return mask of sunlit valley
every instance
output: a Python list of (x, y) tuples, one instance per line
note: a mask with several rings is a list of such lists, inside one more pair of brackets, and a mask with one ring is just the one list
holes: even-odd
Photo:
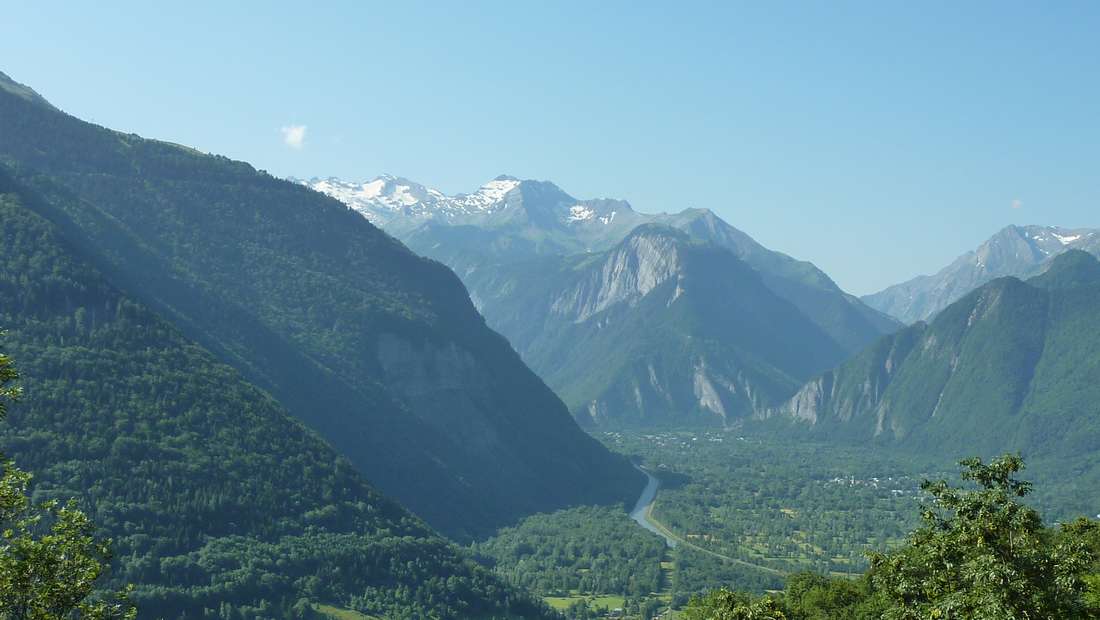
[[(1100, 619), (1100, 227), (1093, 110), (1097, 58), (1095, 8), (968, 7), (948, 20), (946, 7), (699, 6), (685, 13), (638, 6), (339, 6), (327, 33), (291, 13), (209, 5), (171, 9), (13, 8), (17, 26), (0, 53), (0, 619), (583, 620)], [(1004, 102), (1007, 59), (1022, 76), (1048, 81)], [(994, 13), (1007, 33), (1036, 29), (1036, 41), (981, 39)], [(233, 24), (193, 49), (192, 27)], [(902, 69), (886, 71), (870, 50), (884, 44)], [(107, 35), (99, 49), (83, 35), (128, 31), (134, 42)], [(928, 50), (923, 37), (945, 37), (960, 48)], [(561, 49), (567, 23), (585, 49)], [(818, 19), (850, 37), (808, 28)]]

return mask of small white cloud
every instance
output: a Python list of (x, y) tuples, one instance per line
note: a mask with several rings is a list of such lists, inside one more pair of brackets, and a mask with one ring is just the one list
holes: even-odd
[(1019, 199), (1013, 199), (1011, 203), (1011, 208), (1014, 209), (1021, 209), (1023, 206), (1023, 202)]
[(283, 135), (284, 143), (288, 146), (295, 149), (300, 149), (303, 147), (307, 129), (306, 125), (289, 125), (281, 128), (280, 130)]

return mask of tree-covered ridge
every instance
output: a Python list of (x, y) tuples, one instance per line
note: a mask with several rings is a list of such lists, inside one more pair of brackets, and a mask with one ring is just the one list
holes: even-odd
[(541, 616), (542, 608), (480, 568), (410, 514), (372, 489), (346, 460), (293, 418), (274, 400), (146, 308), (118, 291), (44, 220), (22, 204), (35, 198), (2, 192), (0, 202), (0, 323), (9, 329), (3, 349), (21, 362), (23, 398), (2, 428), (0, 448), (35, 475), (33, 501), (75, 498), (114, 543), (116, 559), (110, 584), (135, 583), (134, 598), (146, 618), (237, 618), (306, 616), (313, 602), (332, 603), (382, 617), (419, 618)]
[[(1096, 470), (1088, 458), (1100, 442), (1100, 384), (1095, 379), (1100, 373), (1100, 312), (1100, 265), (1092, 255), (1076, 250), (1057, 256), (1046, 273), (1026, 282), (1004, 277), (981, 287), (943, 310), (930, 324), (919, 323), (876, 343), (851, 361), (809, 383), (785, 406), (771, 413), (780, 419), (797, 419), (819, 437), (893, 444), (931, 454), (946, 455), (969, 451), (989, 455), (1011, 450), (1028, 452), (1044, 479), (1054, 463), (1080, 462), (1086, 470)], [(1100, 506), (1081, 495), (1073, 512), (1096, 514)]]
[(624, 459), (613, 456), (579, 430), (555, 395), (523, 365), (504, 339), (488, 330), (456, 277), (438, 264), (418, 257), (336, 201), (231, 160), (98, 127), (0, 91), (0, 157), (20, 183), (32, 187), (41, 198), (29, 207), (55, 224), (67, 242), (82, 249), (99, 270), (131, 298), (155, 310), (322, 435), (375, 484), (439, 528), (458, 538), (479, 535), (533, 512), (582, 503), (618, 502), (631, 496), (643, 481)]

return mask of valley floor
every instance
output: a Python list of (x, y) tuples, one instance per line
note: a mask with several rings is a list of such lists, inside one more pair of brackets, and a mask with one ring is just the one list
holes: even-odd
[[(851, 447), (741, 435), (734, 431), (684, 430), (643, 432), (608, 432), (595, 435), (608, 447), (629, 457), (650, 477), (646, 487), (630, 509), (581, 508), (534, 516), (473, 549), (508, 580), (532, 591), (570, 618), (596, 618), (621, 607), (630, 619), (682, 607), (694, 594), (722, 587), (757, 593), (782, 588), (787, 576), (804, 571), (839, 577), (855, 577), (867, 569), (866, 553), (898, 547), (917, 523), (921, 496), (920, 483), (927, 479), (958, 480), (955, 462), (940, 462), (879, 448)], [(1051, 507), (1043, 504), (1056, 496), (1036, 500), (1044, 513)]]

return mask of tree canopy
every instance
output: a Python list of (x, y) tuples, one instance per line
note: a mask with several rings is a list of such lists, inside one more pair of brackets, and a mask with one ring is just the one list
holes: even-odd
[(923, 482), (922, 488), (930, 500), (921, 508), (921, 523), (898, 549), (884, 553), (871, 553), (869, 572), (854, 581), (804, 573), (792, 576), (783, 592), (758, 598), (721, 589), (691, 602), (685, 616), (692, 620), (747, 620), (761, 618), (772, 620), (882, 619), (889, 620), (1085, 620), (1100, 617), (1100, 580), (1097, 576), (1100, 526), (1084, 518), (1048, 529), (1037, 512), (1023, 501), (1033, 487), (1015, 476), (1025, 465), (1019, 456), (1005, 455), (986, 463), (976, 457), (962, 461), (962, 479), (972, 485), (965, 489), (943, 480)]

